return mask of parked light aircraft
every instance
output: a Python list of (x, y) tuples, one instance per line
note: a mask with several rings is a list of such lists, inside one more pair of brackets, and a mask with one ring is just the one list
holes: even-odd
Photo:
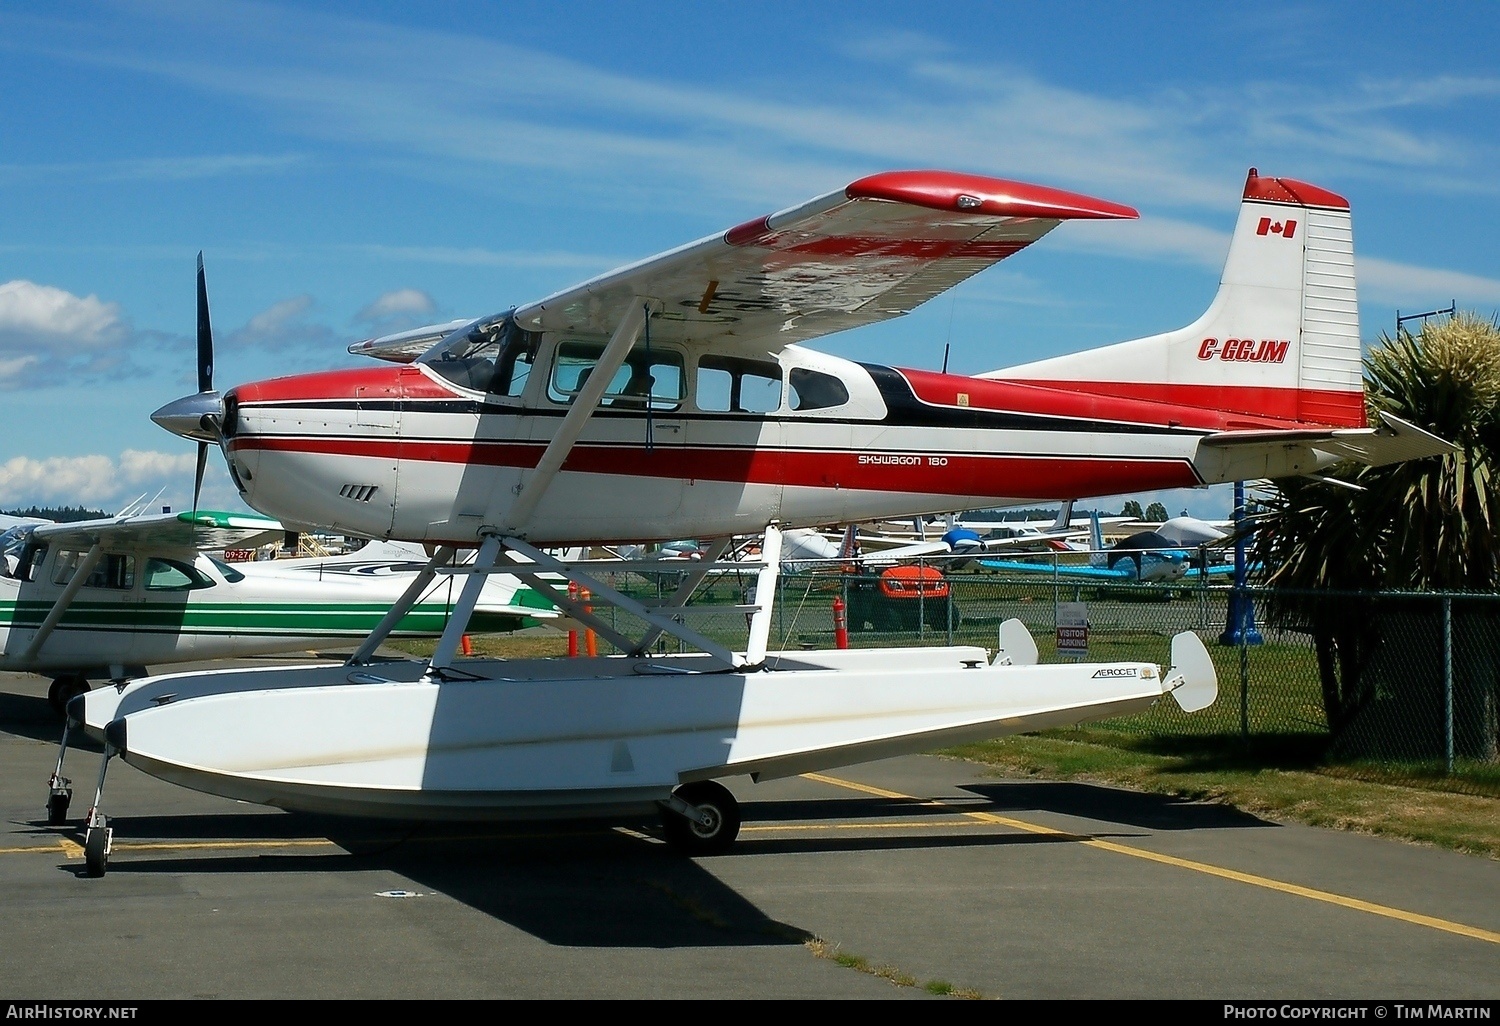
[(1088, 554), (1088, 562), (1083, 564), (1037, 559), (982, 559), (978, 564), (986, 569), (1023, 574), (1041, 574), (1090, 580), (1162, 583), (1234, 574), (1234, 564), (1221, 561), (1209, 562), (1207, 548), (1231, 536), (1210, 523), (1185, 515), (1171, 519), (1151, 529), (1133, 532), (1113, 544), (1106, 544), (1102, 528), (1102, 518), (1095, 512), (1092, 517), (1088, 540), (1084, 543), (1067, 542), (1058, 550)]
[(981, 559), (978, 564), (985, 569), (1023, 574), (1038, 573), (1063, 577), (1110, 581), (1166, 582), (1181, 579), (1190, 567), (1191, 552), (1153, 531), (1136, 532), (1112, 545), (1106, 545), (1099, 520), (1095, 513), (1087, 546), (1070, 546), (1071, 551), (1088, 551), (1088, 562), (1084, 564), (1063, 563), (1055, 560)]
[[(438, 554), (478, 545), (473, 569), (518, 573), (624, 654), (600, 660), (510, 663), (455, 660), (464, 604), (482, 578), (470, 575), (451, 623), (427, 664), (375, 672), (359, 667), (380, 636), (368, 638), (349, 665), (163, 676), (75, 699), (69, 716), (127, 762), (163, 779), (220, 795), (293, 809), (405, 817), (611, 814), (662, 808), (665, 832), (680, 845), (715, 851), (735, 838), (739, 813), (720, 776), (774, 777), (1142, 708), (1171, 691), (1190, 710), (1216, 694), (1212, 665), (1195, 635), (1175, 638), (1170, 673), (1151, 663), (1036, 665), (1030, 638), (1003, 633), (995, 663), (981, 647), (768, 653), (781, 530), (1247, 479), (1314, 474), (1346, 458), (1374, 465), (1451, 451), (1451, 445), (1390, 415), (1366, 425), (1348, 202), (1318, 186), (1250, 173), (1218, 296), (1201, 319), (1178, 331), (971, 377), (842, 360), (802, 346), (808, 339), (899, 316), (1036, 241), (1066, 220), (1135, 218), (1133, 208), (1055, 189), (948, 171), (885, 172), (504, 312), (350, 347), (385, 365), (242, 384), (222, 394), (211, 385), (212, 339), (200, 272), (199, 390), (152, 415), (166, 428), (222, 451), (244, 501), (288, 524), (431, 543)], [(708, 538), (709, 554), (663, 607), (648, 607), (603, 585), (587, 564), (550, 559), (540, 545)], [(739, 652), (686, 626), (688, 598), (736, 535), (765, 531), (746, 648)], [(560, 572), (646, 626), (637, 636), (537, 579), (538, 569)], [(95, 798), (85, 847), (90, 873), (103, 873), (112, 834)], [(648, 654), (665, 631), (702, 653), (673, 658)], [(321, 730), (285, 731), (285, 723), (320, 723)]]
[[(0, 576), (0, 669), (54, 676), (48, 698), (60, 713), (71, 698), (90, 689), (89, 678), (120, 682), (147, 674), (147, 667), (223, 657), (296, 651), (362, 640), (429, 560), (420, 546), (380, 544), (343, 556), (227, 563), (210, 554), (228, 547), (253, 547), (280, 541), (286, 532), (279, 522), (257, 515), (202, 511), (125, 515), (68, 523), (30, 522), (12, 527), (4, 536), (5, 561)], [(473, 631), (511, 631), (557, 614), (550, 603), (511, 577), (489, 580)], [(455, 597), (451, 579), (424, 596), (395, 628), (399, 637), (434, 637), (440, 635)]]
[[(783, 532), (783, 562), (789, 569), (806, 568), (814, 564), (890, 564), (929, 557), (937, 558), (948, 570), (968, 566), (973, 558), (986, 552), (1065, 548), (1069, 539), (1087, 535), (1088, 527), (1073, 528), (1071, 518), (1072, 501), (1063, 503), (1056, 517), (1051, 521), (1004, 524), (981, 521), (965, 522), (955, 513), (930, 523), (918, 517), (910, 530), (901, 530), (891, 523), (849, 525), (834, 538), (833, 532), (807, 528), (789, 529)], [(941, 537), (929, 539), (928, 533), (942, 530)]]

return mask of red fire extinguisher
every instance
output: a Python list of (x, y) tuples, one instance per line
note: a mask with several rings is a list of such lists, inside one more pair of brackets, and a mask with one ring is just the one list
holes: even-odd
[(832, 604), (835, 640), (836, 648), (841, 649), (847, 649), (849, 645), (846, 609), (845, 604), (841, 596), (835, 596)]

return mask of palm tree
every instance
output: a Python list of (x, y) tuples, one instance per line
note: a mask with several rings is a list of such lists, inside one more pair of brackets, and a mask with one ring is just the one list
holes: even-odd
[[(1500, 324), (1466, 313), (1425, 324), (1418, 335), (1400, 329), (1394, 338), (1384, 335), (1365, 360), (1365, 391), (1370, 418), (1386, 411), (1458, 444), (1453, 454), (1378, 467), (1340, 468), (1325, 476), (1355, 486), (1351, 489), (1305, 478), (1281, 481), (1256, 518), (1253, 559), (1268, 570), (1264, 617), (1270, 625), (1308, 630), (1314, 638), (1329, 729), (1336, 736), (1372, 697), (1373, 684), (1362, 672), (1381, 636), (1372, 592), (1381, 590), (1490, 592), (1500, 583), (1500, 539), (1496, 533), (1496, 461), (1500, 459)], [(1329, 592), (1346, 593), (1331, 602)]]

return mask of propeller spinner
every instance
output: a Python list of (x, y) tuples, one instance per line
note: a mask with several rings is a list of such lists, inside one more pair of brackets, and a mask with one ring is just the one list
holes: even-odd
[(223, 400), (212, 384), (213, 360), (213, 343), (202, 252), (197, 258), (197, 362), (198, 392), (167, 403), (151, 415), (151, 420), (172, 433), (197, 441), (198, 448), (192, 509), (196, 515), (210, 444), (218, 444), (222, 441)]

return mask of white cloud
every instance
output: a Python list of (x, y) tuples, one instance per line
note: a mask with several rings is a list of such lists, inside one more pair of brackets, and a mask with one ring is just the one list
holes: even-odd
[(1439, 299), (1453, 299), (1460, 303), (1500, 304), (1500, 279), (1441, 269), (1423, 267), (1375, 258), (1356, 257), (1356, 273), (1362, 297), (1378, 297), (1390, 303), (1403, 302), (1427, 303)]
[(129, 331), (121, 321), (119, 305), (100, 301), (97, 296), (79, 297), (61, 289), (24, 280), (13, 280), (0, 285), (0, 338), (10, 336), (59, 345), (99, 346), (117, 342)]
[(256, 314), (243, 326), (229, 333), (224, 340), (228, 346), (280, 352), (291, 350), (313, 354), (320, 350), (336, 350), (339, 339), (335, 332), (325, 325), (309, 319), (308, 315), (315, 309), (316, 303), (312, 295), (302, 294), (278, 302)]
[(14, 457), (0, 465), (0, 501), (9, 506), (21, 506), (29, 504), (77, 504), (93, 506), (116, 496), (119, 490), (114, 462), (101, 454), (77, 457), (52, 457), (40, 460), (22, 456)]
[(66, 162), (41, 164), (0, 164), (0, 182), (17, 182), (44, 179), (52, 181), (61, 176), (95, 181), (181, 181), (249, 174), (278, 173), (305, 163), (305, 158), (295, 154), (273, 155), (222, 155)]
[(176, 475), (193, 474), (196, 469), (196, 449), (189, 446), (187, 451), (175, 454), (162, 452), (127, 449), (122, 452), (119, 459), (119, 474), (121, 482), (128, 486), (160, 482)]
[(131, 362), (129, 348), (138, 336), (123, 317), (119, 305), (93, 296), (80, 297), (63, 289), (19, 279), (0, 284), (0, 390), (84, 382), (107, 374), (114, 379), (137, 376), (142, 370)]
[(412, 288), (402, 288), (383, 294), (355, 315), (355, 321), (366, 322), (377, 321), (394, 316), (416, 314), (430, 314), (436, 310), (436, 305), (431, 296), (420, 290)]
[[(116, 457), (99, 454), (37, 458), (16, 456), (0, 465), (0, 506), (17, 509), (32, 505), (84, 506), (116, 511), (127, 504), (141, 499), (180, 509), (190, 508), (196, 461), (196, 447), (185, 444), (182, 453), (126, 449)], [(201, 506), (240, 510), (244, 506), (231, 484), (221, 461), (211, 453), (205, 476)]]

